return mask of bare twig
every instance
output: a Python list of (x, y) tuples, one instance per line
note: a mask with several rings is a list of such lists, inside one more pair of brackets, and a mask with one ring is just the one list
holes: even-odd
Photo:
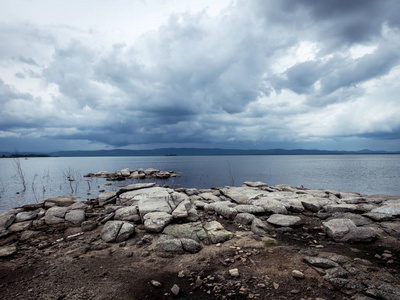
[(38, 174), (35, 173), (33, 178), (31, 186), (34, 197), (36, 202), (38, 202), (38, 198), (36, 192), (36, 190), (35, 181), (38, 175)]
[(20, 158), (18, 157), (18, 153), (16, 153), (16, 157), (13, 157), (12, 159), (12, 163), (16, 173), (17, 173), (18, 178), (21, 183), (23, 187), (23, 192), (27, 191), (26, 190), (26, 186), (25, 175), (22, 169), (21, 164)]
[(235, 186), (235, 183), (233, 175), (229, 161), (227, 161), (228, 168), (231, 184), (231, 186)]

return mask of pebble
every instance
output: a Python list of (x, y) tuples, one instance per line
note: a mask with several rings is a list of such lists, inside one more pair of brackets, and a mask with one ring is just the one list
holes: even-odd
[(276, 291), (279, 287), (279, 284), (274, 282), (273, 281), (273, 286)]
[(304, 279), (305, 277), (304, 273), (300, 272), (302, 271), (297, 270), (293, 270), (292, 272), (292, 276), (297, 279)]
[(176, 296), (179, 294), (180, 290), (179, 286), (176, 284), (175, 283), (171, 289), (171, 292)]
[(178, 275), (179, 278), (184, 278), (185, 276), (184, 271), (183, 270), (179, 272)]
[(239, 272), (237, 268), (233, 269), (231, 269), (229, 270), (229, 274), (233, 277), (238, 277), (240, 276)]
[(151, 282), (152, 286), (157, 287), (158, 288), (162, 286), (163, 285), (159, 282), (155, 280), (152, 280)]

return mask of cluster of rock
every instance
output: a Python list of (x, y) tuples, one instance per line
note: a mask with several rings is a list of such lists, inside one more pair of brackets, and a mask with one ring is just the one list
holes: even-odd
[[(11, 256), (18, 251), (15, 240), (9, 237), (17, 235), (21, 239), (26, 239), (36, 231), (48, 228), (81, 227), (82, 231), (90, 231), (101, 226), (100, 238), (107, 243), (120, 243), (132, 237), (138, 230), (147, 232), (141, 243), (151, 243), (154, 251), (162, 256), (177, 254), (198, 252), (206, 245), (224, 243), (235, 235), (216, 220), (220, 218), (248, 229), (257, 237), (290, 232), (305, 224), (311, 218), (318, 224), (322, 234), (326, 234), (333, 242), (360, 243), (370, 243), (377, 239), (391, 239), (398, 242), (400, 235), (400, 199), (383, 195), (365, 196), (356, 193), (298, 188), (285, 185), (271, 187), (261, 182), (246, 182), (240, 187), (227, 187), (202, 190), (186, 188), (172, 189), (158, 186), (154, 183), (133, 184), (126, 186), (115, 192), (103, 192), (96, 200), (80, 202), (71, 197), (61, 197), (49, 199), (43, 202), (9, 210), (0, 214), (0, 257)], [(339, 257), (327, 259), (308, 257), (304, 260), (338, 288), (345, 288), (381, 299), (394, 299), (400, 295), (399, 289), (384, 283), (375, 283), (366, 293), (365, 285), (368, 280), (363, 272), (353, 270), (347, 261)], [(142, 172), (126, 169), (116, 173), (102, 174), (98, 173), (92, 176), (121, 176), (128, 177), (140, 174), (147, 176), (159, 176), (160, 170), (149, 169)], [(213, 220), (207, 216), (217, 216)], [(268, 242), (275, 243), (271, 237)]]
[(83, 176), (86, 177), (93, 177), (106, 178), (111, 181), (130, 179), (148, 179), (152, 178), (161, 179), (167, 179), (171, 177), (179, 177), (179, 175), (173, 171), (161, 171), (157, 169), (152, 168), (131, 170), (129, 168), (125, 168), (121, 170), (114, 172), (102, 171), (95, 173), (89, 173)]

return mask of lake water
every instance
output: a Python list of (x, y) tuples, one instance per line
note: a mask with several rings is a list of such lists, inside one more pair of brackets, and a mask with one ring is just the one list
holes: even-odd
[[(137, 180), (113, 182), (111, 186), (106, 186), (107, 180), (96, 178), (83, 178), (84, 174), (101, 171), (115, 171), (125, 168), (135, 169), (142, 168), (154, 168), (162, 170), (172, 170), (179, 173), (182, 177), (156, 181), (162, 185), (202, 188), (231, 185), (239, 186), (245, 181), (261, 181), (271, 185), (286, 184), (294, 186), (303, 185), (307, 188), (329, 189), (358, 192), (364, 194), (377, 194), (400, 195), (400, 155), (301, 155), (285, 156), (273, 155), (271, 156), (203, 156), (129, 157), (60, 157), (20, 159), (21, 167), (25, 175), (26, 191), (22, 192), (22, 184), (15, 170), (12, 159), (0, 159), (0, 211), (57, 196), (79, 196), (85, 199), (96, 198), (101, 190), (116, 190), (118, 185), (140, 182), (153, 182), (154, 180), (139, 181)], [(77, 180), (70, 185), (67, 178), (70, 174)]]

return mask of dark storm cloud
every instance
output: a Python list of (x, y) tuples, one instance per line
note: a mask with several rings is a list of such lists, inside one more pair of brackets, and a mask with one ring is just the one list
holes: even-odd
[[(128, 40), (113, 45), (96, 43), (101, 37), (92, 32), (87, 33), (62, 27), (51, 28), (29, 24), (9, 25), (0, 23), (0, 42), (5, 46), (0, 49), (0, 63), (10, 68), (8, 74), (0, 72), (0, 77), (16, 80), (15, 87), (0, 81), (1, 125), (0, 136), (13, 134), (69, 140), (85, 140), (118, 147), (139, 144), (185, 143), (189, 144), (226, 143), (238, 145), (242, 143), (281, 143), (286, 144), (320, 140), (348, 137), (373, 139), (382, 136), (396, 136), (400, 122), (391, 115), (398, 111), (396, 73), (400, 63), (400, 50), (399, 20), (395, 16), (400, 2), (392, 0), (338, 1), (285, 0), (279, 1), (248, 1), (238, 0), (214, 18), (204, 12), (174, 14), (158, 29), (147, 32), (134, 41)], [(379, 85), (385, 86), (384, 108), (381, 101)], [(38, 95), (30, 92), (33, 86), (40, 86)], [(349, 116), (345, 111), (349, 107), (358, 114)], [(375, 114), (369, 111), (369, 107), (374, 107)]]

